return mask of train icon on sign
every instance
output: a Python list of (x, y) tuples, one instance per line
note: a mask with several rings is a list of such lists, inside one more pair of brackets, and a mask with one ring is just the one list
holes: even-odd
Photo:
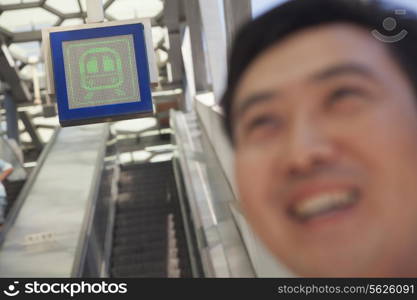
[(125, 93), (121, 88), (124, 82), (124, 76), (122, 66), (122, 60), (120, 54), (116, 51), (108, 47), (95, 47), (97, 48), (92, 48), (86, 51), (80, 56), (79, 63), (80, 77), (81, 87), (87, 91), (87, 95), (85, 96), (85, 100), (91, 100), (94, 95), (94, 92), (106, 90), (113, 90), (116, 95), (124, 97)]

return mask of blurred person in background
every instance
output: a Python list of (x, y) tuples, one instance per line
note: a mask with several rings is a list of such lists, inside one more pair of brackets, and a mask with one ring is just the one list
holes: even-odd
[(3, 184), (4, 180), (6, 180), (9, 175), (13, 172), (13, 168), (11, 164), (1, 159), (0, 160), (0, 227), (4, 224), (5, 220), (5, 212), (7, 205), (7, 197), (5, 188)]
[(292, 0), (278, 7), (243, 27), (237, 36), (231, 53), (227, 88), (222, 103), (225, 114), (225, 126), (234, 147), (236, 180), (243, 209), (249, 222), (274, 255), (298, 276), (397, 277), (417, 276), (417, 24), (411, 13), (397, 15), (375, 1), (343, 0)]

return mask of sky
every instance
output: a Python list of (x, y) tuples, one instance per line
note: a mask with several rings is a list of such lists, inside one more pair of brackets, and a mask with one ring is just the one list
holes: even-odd
[[(255, 18), (272, 8), (287, 1), (288, 0), (251, 0), (252, 8), (252, 14), (254, 18)], [(404, 9), (408, 7), (408, 8), (415, 9), (417, 12), (417, 0), (382, 0), (389, 3), (391, 4), (389, 5), (395, 6), (392, 8), (397, 9)], [(306, 0), (304, 1), (308, 1), (310, 0)]]
[(286, 0), (251, 0), (252, 10), (252, 16), (255, 18), (259, 16), (275, 6), (282, 3), (288, 1)]

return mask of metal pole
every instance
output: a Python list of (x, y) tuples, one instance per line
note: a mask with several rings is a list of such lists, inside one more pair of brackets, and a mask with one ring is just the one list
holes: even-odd
[(38, 105), (42, 103), (41, 100), (41, 94), (40, 89), (39, 76), (37, 70), (37, 68), (35, 64), (34, 64), (30, 67), (32, 67), (32, 71), (34, 95), (34, 104), (36, 104)]
[(7, 135), (9, 139), (14, 139), (18, 145), (20, 142), (18, 124), (18, 115), (16, 102), (13, 99), (8, 91), (7, 90), (4, 94), (5, 97), (4, 101), (4, 105), (6, 112), (7, 131)]
[(103, 22), (104, 20), (104, 14), (103, 1), (101, 0), (86, 0), (87, 8), (87, 23), (96, 23)]
[(43, 146), (42, 140), (38, 132), (29, 115), (26, 111), (19, 111), (19, 116), (32, 140), (32, 142), (36, 149), (40, 151), (42, 150)]

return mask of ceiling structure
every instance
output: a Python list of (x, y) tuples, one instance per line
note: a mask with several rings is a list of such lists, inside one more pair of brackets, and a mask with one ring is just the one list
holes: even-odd
[[(0, 105), (1, 112), (6, 114), (8, 137), (20, 141), (18, 118), (22, 119), (21, 112), (26, 113), (26, 107), (34, 107), (41, 104), (44, 116), (50, 115), (49, 110), (53, 105), (53, 95), (47, 95), (45, 88), (45, 76), (42, 52), (42, 29), (55, 26), (71, 26), (86, 23), (87, 13), (86, 0), (0, 0)], [(160, 85), (154, 90), (158, 93), (177, 89), (181, 82), (173, 81), (172, 70), (182, 70), (180, 44), (172, 40), (172, 32), (179, 36), (179, 18), (178, 9), (174, 9), (179, 5), (179, 0), (103, 0), (104, 21), (115, 21), (142, 18), (151, 18), (153, 42), (159, 69), (159, 79)], [(33, 143), (41, 145), (40, 138), (36, 136), (37, 128), (33, 123), (32, 116), (27, 113), (25, 127)], [(36, 91), (40, 92), (41, 102), (36, 97)], [(38, 88), (34, 88), (36, 80)], [(56, 113), (51, 111), (51, 117)], [(23, 109), (18, 111), (17, 106)]]
[[(46, 27), (78, 25), (86, 23), (87, 13), (86, 0), (0, 0), (0, 45), (5, 44), (16, 61), (20, 70), (19, 75), (22, 80), (31, 80), (33, 69), (27, 62), (38, 61), (37, 68), (43, 87), (44, 67), (42, 61), (41, 29)], [(163, 23), (164, 5), (164, 0), (103, 0), (105, 21), (128, 20), (128, 19), (149, 17), (152, 21), (152, 35), (162, 82), (166, 81), (167, 76), (166, 63), (168, 59), (168, 32)]]
[[(86, 22), (86, 0), (0, 0), (0, 38), (2, 42), (10, 46), (12, 51), (21, 56), (40, 56), (41, 29), (44, 28), (54, 26), (78, 25)], [(118, 20), (125, 20), (135, 18), (148, 17), (152, 18), (154, 40), (160, 41), (162, 33), (161, 23), (163, 11), (163, 1), (159, 0), (103, 0), (105, 16), (105, 20), (109, 21)]]

